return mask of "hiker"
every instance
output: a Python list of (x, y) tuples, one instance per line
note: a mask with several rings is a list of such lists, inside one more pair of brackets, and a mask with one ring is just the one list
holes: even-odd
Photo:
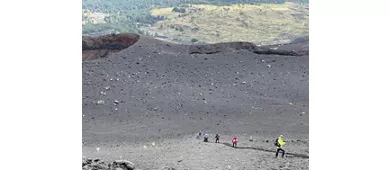
[(219, 143), (219, 138), (221, 137), (217, 134), (216, 133), (215, 139), (216, 139), (215, 143)]
[(198, 139), (200, 139), (202, 137), (202, 133), (201, 130), (198, 134), (199, 135), (195, 137)]
[(233, 147), (237, 147), (238, 140), (236, 136), (233, 136), (232, 143), (233, 143)]
[(275, 140), (274, 145), (277, 146), (276, 155), (277, 158), (278, 156), (278, 154), (281, 150), (282, 154), (282, 157), (284, 157), (285, 151), (286, 150), (282, 149), (282, 147), (286, 142), (283, 141), (283, 135), (281, 135)]
[(204, 142), (208, 142), (208, 133), (205, 133), (204, 138)]

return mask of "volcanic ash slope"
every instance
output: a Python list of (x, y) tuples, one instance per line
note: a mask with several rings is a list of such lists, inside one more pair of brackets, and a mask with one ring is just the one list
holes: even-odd
[[(308, 139), (309, 111), (309, 59), (308, 55), (298, 56), (263, 54), (258, 54), (246, 49), (222, 50), (208, 54), (196, 53), (190, 54), (192, 46), (173, 44), (145, 37), (141, 37), (136, 43), (125, 49), (103, 58), (83, 61), (83, 93), (83, 146), (91, 146), (114, 145), (126, 143), (139, 143), (156, 140), (181, 138), (199, 132), (200, 130), (223, 135), (233, 135), (242, 136), (247, 135), (260, 136), (271, 139), (281, 134), (294, 139)], [(277, 48), (283, 49), (283, 45)]]

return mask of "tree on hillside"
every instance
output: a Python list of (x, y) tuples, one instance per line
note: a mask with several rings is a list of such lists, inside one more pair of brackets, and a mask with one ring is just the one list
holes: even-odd
[(173, 12), (185, 13), (186, 12), (185, 8), (181, 8), (175, 7), (172, 9), (172, 13)]

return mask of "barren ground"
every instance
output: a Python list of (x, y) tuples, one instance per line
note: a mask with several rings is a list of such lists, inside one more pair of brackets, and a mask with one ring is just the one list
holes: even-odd
[[(83, 156), (102, 159), (106, 161), (125, 159), (135, 163), (138, 169), (160, 169), (165, 166), (182, 169), (308, 169), (309, 141), (308, 135), (309, 131), (309, 56), (299, 56), (261, 55), (245, 50), (241, 50), (211, 54), (189, 54), (188, 46), (169, 43), (141, 37), (139, 41), (130, 47), (107, 57), (94, 60), (83, 61)], [(289, 154), (285, 159), (275, 159), (272, 141), (282, 133), (287, 141), (285, 148)], [(221, 144), (201, 142), (195, 135), (201, 130), (211, 133), (212, 139), (217, 132), (221, 135)], [(239, 137), (239, 148), (229, 147), (233, 134)], [(253, 142), (249, 142), (250, 136), (254, 138)]]

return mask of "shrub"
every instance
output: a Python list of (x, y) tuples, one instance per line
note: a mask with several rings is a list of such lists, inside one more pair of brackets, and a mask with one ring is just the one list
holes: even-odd
[(181, 8), (175, 7), (172, 9), (172, 13), (173, 12), (185, 13), (186, 12), (185, 8)]

